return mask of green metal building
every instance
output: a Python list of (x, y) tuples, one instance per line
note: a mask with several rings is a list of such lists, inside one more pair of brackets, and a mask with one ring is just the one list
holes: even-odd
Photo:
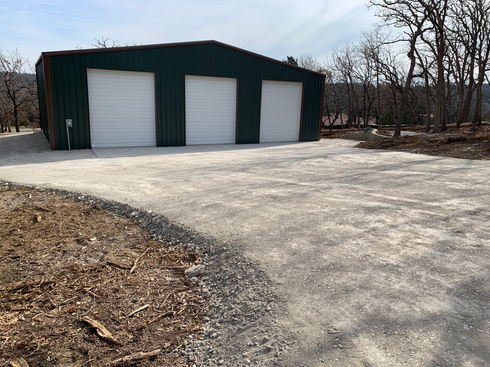
[(238, 144), (291, 141), (319, 141), (324, 89), (324, 75), (215, 41), (194, 42), (53, 52), (43, 52), (36, 64), (36, 68), (42, 129), (49, 141), (52, 149), (84, 149), (104, 147), (158, 146), (180, 146), (198, 144)]

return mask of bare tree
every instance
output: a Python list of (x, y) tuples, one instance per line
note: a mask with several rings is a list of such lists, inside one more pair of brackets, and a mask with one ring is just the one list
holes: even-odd
[(317, 59), (311, 55), (302, 55), (298, 58), (297, 63), (297, 65), (306, 69), (325, 74), (326, 71), (324, 65), (321, 64)]
[[(473, 122), (481, 124), (483, 101), (482, 88), (487, 70), (490, 56), (490, 4), (488, 0), (453, 0), (448, 3), (448, 21), (446, 21), (446, 44), (447, 72), (452, 77), (446, 76), (446, 80), (454, 80), (458, 98), (457, 116), (456, 120), (458, 128), (464, 122), (468, 121), (474, 99), (476, 95), (476, 104), (473, 111)], [(452, 101), (447, 101), (448, 109)]]
[[(105, 38), (103, 36), (99, 39), (94, 38), (94, 39), (96, 42), (95, 44), (91, 44), (91, 46), (93, 46), (97, 48), (112, 48), (119, 47), (121, 46), (117, 40), (115, 41), (111, 41), (111, 39), (109, 37)], [(112, 45), (109, 44), (109, 42), (112, 42)]]
[(336, 122), (340, 117), (340, 127), (342, 130), (344, 125), (343, 116), (344, 112), (347, 106), (346, 88), (342, 88), (343, 81), (342, 77), (339, 73), (334, 71), (326, 63), (325, 68), (326, 69), (325, 90), (324, 116), (326, 114), (330, 130), (331, 131)]
[(419, 50), (415, 50), (418, 61), (418, 66), (421, 70), (421, 77), (423, 77), (424, 83), (424, 87), (423, 87), (425, 99), (425, 115), (426, 119), (425, 123), (426, 127), (426, 132), (430, 132), (431, 128), (431, 119), (432, 111), (431, 107), (432, 87), (431, 83), (434, 79), (432, 71), (434, 60), (423, 54)]
[(434, 113), (434, 122), (433, 131), (436, 133), (446, 128), (446, 113), (445, 65), (447, 29), (446, 21), (450, 8), (450, 0), (416, 0), (419, 13), (424, 13), (431, 27), (427, 29), (420, 36), (432, 53), (436, 61), (435, 63), (437, 71), (435, 100)]
[[(4, 98), (8, 99), (11, 106), (12, 120), (18, 133), (20, 130), (20, 114), (27, 105), (32, 104), (37, 95), (32, 93), (36, 92), (35, 79), (26, 72), (26, 68), (28, 68), (29, 64), (28, 60), (23, 58), (16, 49), (10, 52), (4, 51), (0, 49), (0, 82), (2, 85), (4, 93)], [(10, 123), (8, 128), (10, 132)]]
[(369, 32), (363, 33), (361, 37), (361, 43), (360, 47), (365, 58), (369, 58), (371, 61), (370, 66), (376, 80), (375, 90), (376, 94), (375, 99), (377, 103), (374, 110), (374, 114), (378, 128), (382, 128), (379, 120), (382, 112), (381, 107), (381, 77), (382, 77), (380, 60), (385, 50), (386, 45), (390, 43), (389, 39), (390, 35), (386, 33), (382, 33), (380, 27), (376, 27), (373, 31)]
[(406, 37), (398, 39), (407, 43), (408, 47), (407, 55), (410, 61), (410, 64), (404, 85), (396, 121), (395, 131), (393, 137), (398, 137), (401, 133), (401, 126), (407, 110), (407, 105), (408, 97), (416, 65), (416, 57), (415, 53), (418, 42), (424, 33), (428, 28), (427, 24), (428, 16), (425, 7), (421, 6), (418, 1), (395, 0), (370, 0), (370, 7), (376, 7), (376, 15), (382, 19), (386, 25), (399, 28)]
[(470, 22), (461, 8), (456, 8), (453, 17), (453, 23), (451, 27), (448, 27), (447, 38), (447, 58), (450, 71), (457, 89), (458, 97), (457, 117), (456, 118), (457, 127), (460, 127), (462, 122), (468, 121), (473, 95), (476, 87), (474, 73), (478, 36), (478, 24)]
[[(447, 124), (456, 121), (458, 128), (473, 114), (473, 122), (480, 125), (485, 111), (485, 99), (484, 82), (490, 82), (490, 0), (370, 0), (369, 7), (375, 8), (377, 16), (383, 20), (383, 24), (373, 32), (363, 34), (360, 43), (356, 46), (350, 44), (333, 50), (328, 69), (332, 74), (328, 97), (328, 117), (333, 110), (336, 119), (341, 100), (348, 115), (349, 128), (355, 122), (366, 121), (375, 115), (377, 122), (396, 120), (394, 138), (401, 133), (401, 126), (410, 111), (410, 124), (422, 122), (424, 114), (427, 133), (431, 130), (436, 133), (446, 129)], [(382, 34), (383, 29), (398, 30), (397, 34), (387, 37)]]
[(0, 82), (0, 133), (11, 132), (11, 111), (12, 111), (10, 99), (8, 97), (6, 93), (4, 84)]
[[(93, 39), (97, 42), (93, 44), (90, 45), (99, 48), (108, 48), (125, 47), (142, 45), (142, 43), (141, 42), (137, 43), (134, 39), (130, 42), (129, 40), (122, 44), (118, 42), (120, 41), (115, 40), (115, 41), (108, 37), (106, 38), (102, 36), (100, 39), (95, 38)], [(82, 47), (78, 45), (75, 47), (78, 49), (82, 49)], [(282, 60), (286, 63), (287, 61)]]
[(333, 73), (330, 71), (326, 71), (324, 95), (324, 104), (322, 120), (322, 128), (326, 124), (323, 118), (326, 116), (329, 123), (329, 128), (331, 132), (332, 130), (333, 124), (337, 118), (337, 115), (332, 122), (332, 118), (330, 110), (333, 92), (335, 87), (333, 83)]
[(462, 6), (463, 10), (467, 12), (471, 22), (477, 23), (478, 29), (476, 60), (477, 72), (476, 95), (476, 103), (473, 121), (474, 122), (481, 126), (482, 118), (482, 103), (483, 99), (482, 92), (482, 88), (489, 63), (490, 53), (490, 2), (483, 0), (471, 0), (467, 2), (461, 0), (459, 1), (465, 4)]
[[(403, 87), (406, 74), (404, 63), (399, 60), (400, 54), (392, 51), (393, 45), (399, 41), (392, 39), (390, 33), (383, 33), (381, 28), (377, 27), (373, 31), (362, 34), (360, 42), (357, 47), (358, 61), (354, 69), (354, 73), (357, 79), (362, 86), (363, 94), (363, 118), (365, 122), (365, 126), (370, 117), (376, 117), (376, 123), (380, 126), (379, 119), (382, 109), (382, 101), (381, 94), (383, 89), (382, 84), (389, 84), (388, 88), (391, 92), (394, 107), (396, 107), (398, 101), (403, 92)], [(412, 109), (412, 105), (408, 106)], [(375, 102), (377, 102), (374, 109)]]
[(360, 111), (358, 95), (356, 90), (357, 84), (357, 80), (355, 80), (354, 69), (357, 59), (357, 52), (355, 47), (349, 44), (341, 48), (337, 48), (333, 50), (332, 59), (332, 68), (342, 76), (342, 85), (344, 85), (346, 89), (348, 110), (348, 124), (351, 128), (353, 121), (359, 125)]

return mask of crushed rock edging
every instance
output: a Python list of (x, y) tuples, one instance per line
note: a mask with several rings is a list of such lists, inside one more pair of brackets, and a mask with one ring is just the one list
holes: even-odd
[(200, 338), (190, 338), (186, 340), (180, 353), (188, 357), (193, 367), (208, 366), (280, 366), (287, 354), (297, 342), (294, 335), (276, 325), (276, 314), (285, 312), (285, 304), (273, 291), (272, 283), (260, 266), (243, 255), (240, 244), (226, 242), (201, 234), (186, 226), (170, 221), (165, 216), (114, 201), (85, 194), (35, 185), (22, 185), (0, 180), (0, 187), (11, 186), (32, 187), (88, 205), (98, 205), (111, 214), (136, 220), (139, 225), (148, 231), (152, 238), (170, 246), (183, 246), (202, 255), (199, 265), (205, 265), (204, 276), (200, 279), (201, 295), (208, 303), (210, 311), (205, 318)]
[(342, 138), (350, 140), (369, 141), (373, 141), (389, 139), (391, 138), (389, 137), (377, 134), (377, 130), (376, 129), (374, 130), (353, 132), (351, 132), (346, 133)]

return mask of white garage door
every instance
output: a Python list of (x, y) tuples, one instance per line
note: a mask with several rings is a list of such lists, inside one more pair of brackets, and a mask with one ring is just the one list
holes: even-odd
[(107, 147), (156, 146), (155, 121), (155, 107), (154, 74), (152, 73), (88, 69), (87, 73), (88, 81), (89, 107), (91, 143), (97, 148)]
[(298, 141), (299, 139), (302, 97), (302, 83), (293, 82), (263, 81), (262, 86), (261, 106), (260, 129), (260, 142), (275, 142)]
[(185, 76), (186, 145), (207, 144), (226, 144), (235, 143), (236, 107), (236, 79), (228, 78), (202, 77), (198, 76)]

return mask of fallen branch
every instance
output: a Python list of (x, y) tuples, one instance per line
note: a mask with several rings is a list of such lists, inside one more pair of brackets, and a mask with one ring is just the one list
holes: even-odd
[(33, 279), (29, 281), (26, 279), (24, 280), (19, 282), (10, 287), (1, 287), (0, 290), (3, 290), (12, 291), (24, 288), (28, 288), (34, 286), (39, 287), (42, 285), (51, 284), (56, 282), (53, 280), (46, 280), (42, 279), (40, 283), (38, 279)]
[(175, 315), (175, 311), (170, 311), (163, 314), (159, 315), (147, 323), (147, 325), (149, 325), (159, 320), (164, 317), (171, 315)]
[(91, 362), (92, 361), (97, 359), (97, 357), (90, 359), (87, 361), (81, 364), (81, 366), (82, 366)]
[(0, 349), (2, 349), (10, 338), (11, 337), (3, 337), (2, 335), (3, 340), (4, 338), (5, 340), (1, 346), (0, 345)]
[(130, 269), (132, 268), (128, 265), (119, 264), (115, 262), (109, 261), (111, 260), (106, 260), (106, 263), (112, 266), (117, 267), (123, 269)]
[(111, 342), (115, 344), (120, 344), (106, 328), (101, 324), (97, 321), (90, 318), (86, 316), (85, 316), (81, 319), (85, 322), (89, 324), (97, 330), (98, 335), (102, 338)]
[(125, 363), (127, 362), (139, 360), (147, 358), (158, 355), (160, 351), (162, 350), (158, 349), (150, 352), (140, 352), (133, 354), (127, 356), (119, 359), (114, 360), (111, 364), (114, 365)]
[(91, 295), (96, 298), (100, 298), (101, 297), (96, 294), (92, 292), (88, 289), (84, 289), (84, 291), (90, 295)]
[(77, 298), (78, 298), (78, 296), (74, 296), (76, 297), (73, 297), (62, 302), (57, 305), (56, 307), (58, 307), (67, 303), (68, 303), (73, 300)]
[(147, 253), (150, 248), (147, 248), (143, 254), (138, 257), (135, 261), (133, 266), (130, 271), (130, 274), (132, 274), (136, 267), (139, 260)]
[(9, 307), (10, 311), (14, 312), (27, 311), (31, 311), (31, 308), (15, 308), (11, 306)]
[(128, 318), (132, 316), (138, 312), (139, 312), (149, 307), (151, 305), (147, 304), (137, 309), (132, 312), (127, 316), (122, 318), (123, 319)]
[(174, 349), (170, 354), (172, 354), (178, 350), (178, 349), (182, 347), (183, 343), (181, 344)]
[(160, 308), (164, 305), (167, 300), (172, 293), (169, 293), (166, 297), (162, 303), (159, 307)]

